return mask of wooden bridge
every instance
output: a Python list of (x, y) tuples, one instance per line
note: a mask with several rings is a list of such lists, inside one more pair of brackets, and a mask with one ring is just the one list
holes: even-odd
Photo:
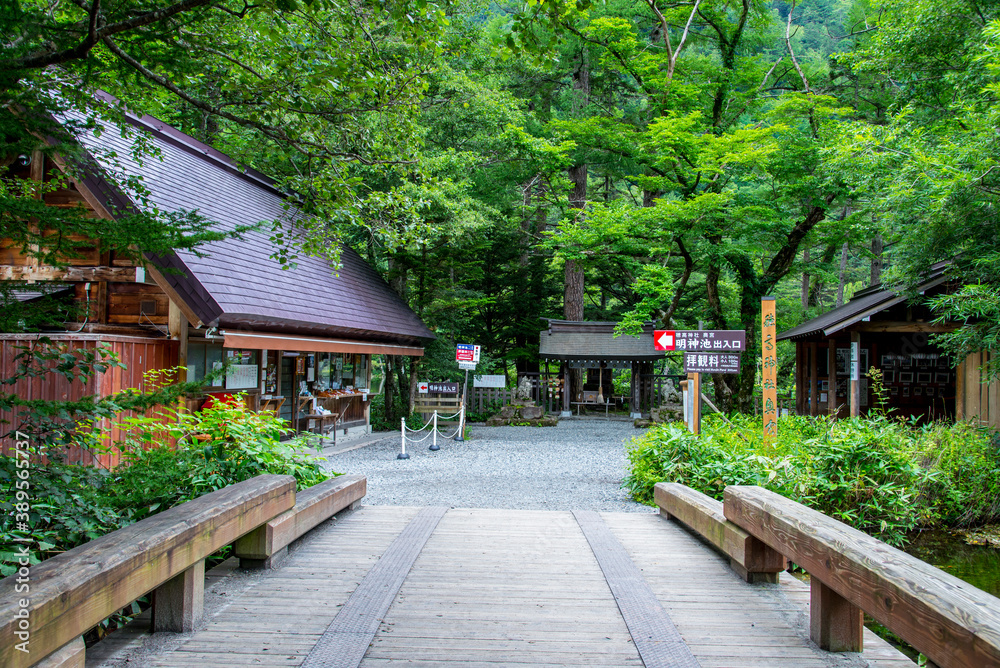
[[(889, 626), (941, 666), (1000, 666), (1000, 601), (841, 524), (759, 488), (729, 488), (725, 505), (676, 484), (656, 488), (661, 514), (497, 510), (360, 506), (319, 527), (286, 558), (287, 546), (336, 511), (355, 505), (364, 493), (364, 479), (344, 477), (296, 496), (289, 478), (264, 475), (168, 511), (33, 567), (31, 603), (21, 608), (10, 577), (0, 583), (0, 666), (98, 666), (120, 643), (104, 641), (85, 653), (79, 635), (129, 600), (155, 589), (152, 629), (184, 632), (157, 654), (143, 654), (128, 665), (171, 667), (260, 666), (456, 666), (547, 665), (776, 667), (864, 666), (900, 668), (914, 664), (862, 627), (862, 609)], [(226, 594), (227, 578), (212, 581), (228, 603), (202, 620), (203, 557), (239, 536), (235, 549), (246, 567), (264, 568), (264, 574), (242, 590)], [(29, 654), (17, 651), (20, 609), (28, 609)], [(813, 573), (811, 586), (784, 572), (788, 556)]]

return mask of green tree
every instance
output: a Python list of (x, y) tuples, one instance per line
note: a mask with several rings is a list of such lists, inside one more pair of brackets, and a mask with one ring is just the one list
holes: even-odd
[(995, 130), (1000, 119), (996, 79), (1000, 69), (1000, 4), (948, 0), (944, 2), (879, 2), (877, 19), (854, 51), (837, 57), (848, 78), (866, 81), (874, 101), (862, 118), (839, 125), (837, 140), (824, 156), (859, 192), (858, 202), (879, 222), (880, 230), (891, 248), (891, 264), (886, 280), (904, 290), (918, 284), (927, 268), (937, 261), (951, 261), (950, 274), (967, 285), (957, 293), (933, 301), (943, 318), (967, 323), (969, 327), (937, 339), (958, 359), (980, 349), (997, 350), (1000, 337), (1000, 272), (996, 247), (1000, 226), (997, 213), (1000, 178), (996, 164), (1000, 148)]

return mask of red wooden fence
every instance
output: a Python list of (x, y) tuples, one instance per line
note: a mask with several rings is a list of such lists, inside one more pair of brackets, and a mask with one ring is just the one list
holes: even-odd
[[(0, 378), (11, 378), (16, 374), (17, 358), (24, 348), (36, 345), (40, 336), (46, 336), (55, 343), (66, 346), (66, 351), (83, 350), (95, 351), (100, 343), (105, 343), (127, 368), (111, 368), (105, 373), (94, 374), (84, 384), (78, 380), (71, 383), (61, 375), (53, 373), (38, 378), (22, 378), (14, 386), (5, 386), (3, 391), (13, 393), (22, 399), (39, 400), (75, 401), (89, 395), (108, 396), (128, 388), (143, 389), (143, 374), (149, 371), (176, 367), (178, 356), (178, 342), (165, 339), (99, 334), (76, 334), (56, 333), (23, 335), (8, 334), (0, 335)], [(77, 447), (68, 447), (64, 452), (67, 462), (93, 464), (109, 468), (114, 467), (120, 460), (119, 453), (113, 450), (99, 456)], [(20, 417), (8, 411), (0, 411), (0, 434), (0, 451), (7, 455), (14, 443), (10, 437), (20, 424)], [(110, 434), (111, 443), (116, 441), (123, 435), (115, 427)]]

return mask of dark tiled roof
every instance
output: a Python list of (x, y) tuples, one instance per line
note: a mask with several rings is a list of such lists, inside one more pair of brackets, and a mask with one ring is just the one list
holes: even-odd
[[(354, 250), (345, 247), (342, 251), (342, 265), (336, 273), (323, 259), (301, 256), (294, 269), (284, 270), (271, 256), (275, 249), (266, 233), (248, 233), (241, 239), (209, 243), (200, 249), (206, 257), (183, 251), (153, 261), (180, 271), (164, 277), (205, 324), (251, 327), (262, 330), (358, 337), (389, 341), (435, 338), (414, 312)], [(146, 157), (141, 164), (131, 159), (132, 139), (122, 137), (120, 132), (109, 129), (98, 138), (82, 138), (88, 148), (112, 149), (126, 172), (141, 176), (144, 187), (149, 190), (151, 203), (165, 212), (194, 211), (226, 230), (263, 221), (288, 220), (298, 212), (285, 209), (285, 197), (268, 178), (254, 171), (241, 169), (231, 158), (149, 116), (129, 119), (135, 127), (148, 133), (162, 157)], [(103, 192), (120, 209), (132, 205), (91, 175), (86, 184)], [(100, 158), (103, 151), (92, 151)]]
[(540, 333), (540, 357), (549, 359), (572, 360), (619, 360), (650, 361), (663, 358), (665, 353), (654, 350), (652, 324), (644, 325), (642, 337), (636, 337), (625, 335), (615, 337), (614, 332), (617, 322), (595, 322), (555, 320), (549, 320), (549, 329)]
[[(859, 292), (848, 303), (778, 335), (778, 340), (799, 339), (818, 335), (830, 336), (868, 317), (906, 300), (906, 296), (889, 289), (880, 289), (876, 286)], [(934, 265), (925, 280), (915, 290), (921, 293), (946, 281), (944, 274), (948, 263), (939, 263)]]

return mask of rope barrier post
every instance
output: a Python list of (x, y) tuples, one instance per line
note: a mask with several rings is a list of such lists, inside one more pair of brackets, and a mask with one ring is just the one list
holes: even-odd
[(406, 440), (405, 431), (406, 429), (405, 418), (401, 418), (401, 452), (397, 455), (397, 459), (403, 460), (404, 459), (409, 459), (410, 455), (405, 451), (406, 445)]
[(463, 401), (460, 407), (458, 432), (457, 432), (453, 440), (460, 442), (464, 441), (465, 413), (464, 392), (463, 394)]
[(429, 445), (429, 450), (433, 451), (437, 451), (441, 448), (437, 443), (437, 422), (438, 414), (436, 409), (433, 414), (432, 443), (431, 447)]

